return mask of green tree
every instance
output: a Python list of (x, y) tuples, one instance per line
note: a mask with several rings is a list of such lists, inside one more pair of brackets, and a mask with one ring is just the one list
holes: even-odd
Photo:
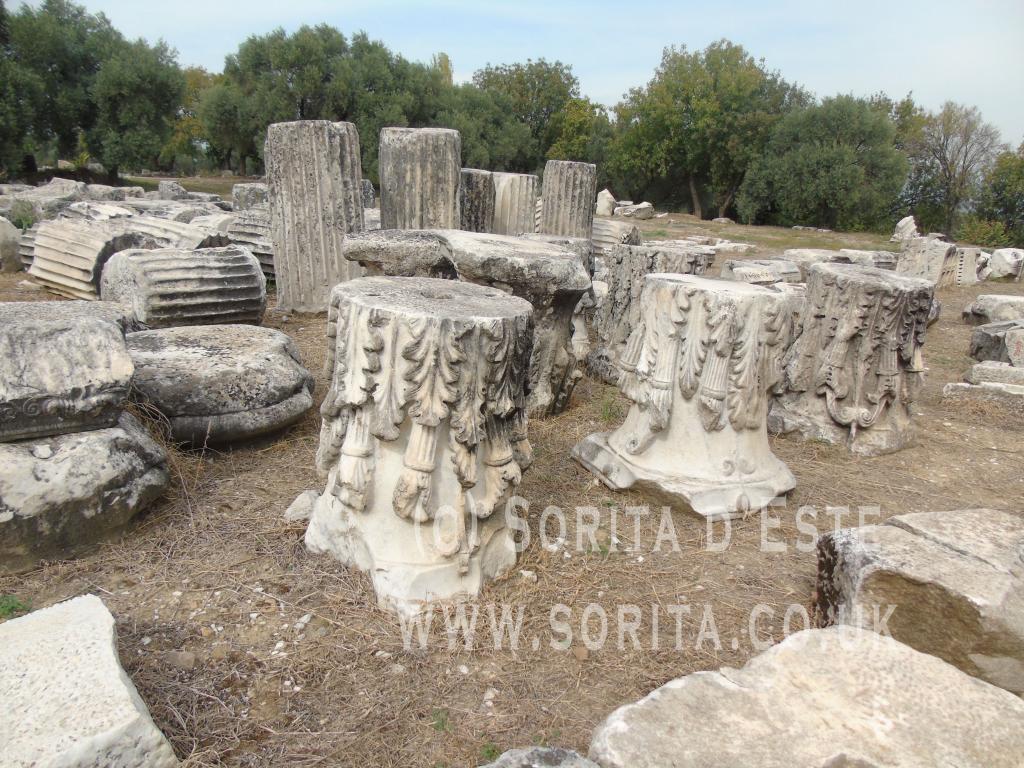
[(998, 155), (991, 167), (985, 175), (977, 205), (977, 214), (985, 220), (999, 222), (1015, 246), (1024, 248), (1024, 142), (1014, 151), (1005, 151)]
[(521, 167), (529, 162), (528, 151), (530, 136), (528, 127), (511, 116), (508, 102), (498, 94), (480, 89), (470, 83), (451, 87), (441, 98), (441, 105), (433, 120), (436, 125), (452, 128), (460, 132), (462, 148), (462, 163), (464, 167), (479, 168), (498, 171), (506, 171)]
[(257, 156), (258, 150), (255, 139), (257, 122), (251, 103), (236, 85), (230, 82), (219, 82), (202, 91), (198, 108), (198, 114), (202, 125), (204, 137), (209, 144), (209, 151), (214, 160), (223, 167), (246, 170), (246, 158)]
[(30, 148), (30, 135), (42, 99), (43, 85), (39, 77), (27, 68), (17, 59), (10, 37), (9, 19), (4, 3), (0, 0), (0, 175), (5, 174), (19, 167), (25, 154)]
[(204, 128), (199, 115), (199, 108), (204, 92), (220, 81), (223, 76), (212, 74), (200, 67), (189, 67), (183, 70), (184, 88), (181, 103), (176, 112), (170, 136), (161, 150), (160, 161), (166, 166), (184, 164), (188, 166), (187, 170), (193, 170), (198, 160), (205, 154), (203, 150)]
[(737, 206), (743, 221), (789, 225), (799, 224), (848, 230), (887, 226), (889, 215), (905, 180), (906, 160), (895, 146), (895, 127), (887, 115), (866, 100), (848, 96), (825, 98), (820, 104), (791, 112), (777, 125), (765, 152), (751, 167), (741, 188)]

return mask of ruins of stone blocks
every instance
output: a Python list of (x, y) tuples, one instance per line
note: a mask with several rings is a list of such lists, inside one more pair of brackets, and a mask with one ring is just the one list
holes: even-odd
[(781, 282), (794, 284), (802, 282), (800, 269), (795, 263), (784, 259), (762, 259), (745, 261), (727, 260), (722, 264), (721, 278), (727, 280), (735, 280), (755, 284), (768, 285)]
[(460, 225), (461, 138), (458, 131), (438, 128), (382, 128), (380, 135), (379, 161), (381, 229), (458, 229)]
[(978, 325), (1006, 321), (1024, 320), (1024, 296), (1020, 296), (993, 294), (983, 294), (976, 297), (974, 301), (965, 308), (962, 313), (963, 320), (971, 325)]
[(226, 233), (231, 243), (245, 247), (257, 258), (264, 274), (269, 278), (275, 277), (274, 266), (274, 252), (269, 208), (265, 206), (260, 206), (242, 211), (235, 216), (229, 225)]
[(135, 368), (132, 390), (132, 399), (161, 412), (171, 440), (200, 447), (248, 440), (279, 431), (297, 422), (313, 407), (314, 379), (303, 366), (295, 342), (278, 330), (244, 325), (206, 325), (143, 331), (127, 334), (127, 347)]
[(595, 254), (601, 256), (607, 256), (616, 245), (641, 245), (643, 241), (640, 231), (635, 224), (628, 222), (595, 219), (592, 226), (592, 241)]
[(862, 768), (899, 765), (903, 768), (932, 768), (945, 764), (966, 768), (1015, 768), (1024, 749), (1024, 701), (1013, 694), (970, 676), (942, 660), (871, 631), (845, 626), (799, 631), (754, 657), (743, 668), (694, 673), (668, 682), (639, 701), (619, 708), (595, 729), (588, 756), (604, 768), (661, 768), (672, 765), (704, 766)]
[(85, 595), (0, 624), (0, 691), (4, 692), (5, 717), (0, 718), (0, 742), (3, 746), (3, 762), (10, 766), (60, 766), (64, 768), (89, 768), (97, 765), (124, 768), (172, 768), (179, 764), (169, 743), (153, 722), (142, 700), (118, 659), (115, 620), (98, 596)]
[(596, 166), (592, 164), (557, 160), (549, 160), (545, 166), (541, 197), (542, 203), (540, 224), (537, 231), (544, 234), (561, 235), (589, 239), (592, 235), (593, 209), (596, 191)]
[(232, 211), (239, 212), (266, 205), (269, 201), (269, 191), (266, 183), (239, 183), (232, 186)]
[(540, 180), (537, 176), (530, 174), (502, 173), (497, 172), (492, 174), (495, 191), (494, 215), (492, 229), (492, 233), (515, 236), (536, 231), (535, 213), (539, 195)]
[(810, 268), (801, 330), (786, 357), (784, 391), (774, 400), (769, 421), (772, 432), (799, 432), (804, 438), (845, 445), (859, 455), (876, 455), (896, 451), (910, 444), (914, 438), (910, 407), (919, 389), (924, 368), (922, 349), (934, 288), (932, 282), (864, 266), (817, 263)]
[(189, 250), (175, 249), (123, 250), (111, 257), (102, 274), (100, 293), (102, 300), (117, 302), (126, 307), (134, 318), (151, 328), (164, 328), (174, 326), (246, 323), (261, 324), (266, 305), (266, 280), (258, 260), (246, 249), (236, 246)]
[(903, 218), (896, 224), (893, 236), (890, 239), (891, 242), (903, 243), (911, 240), (919, 236), (919, 235), (914, 217), (912, 215)]
[(1019, 281), (1024, 270), (1024, 249), (1003, 248), (994, 250), (988, 262), (988, 279), (1015, 280)]
[(326, 309), (329, 292), (334, 285), (359, 275), (358, 268), (338, 257), (345, 234), (363, 230), (362, 179), (359, 137), (356, 127), (350, 123), (313, 120), (271, 124), (268, 128), (264, 153), (267, 176), (278, 307), (285, 311), (316, 312)]
[(325, 491), (316, 502), (305, 539), (308, 548), (370, 573), (380, 606), (403, 613), (416, 613), (424, 602), (477, 595), (484, 582), (506, 572), (516, 561), (516, 548), (501, 505), (530, 462), (524, 382), (530, 354), (533, 310), (528, 302), (493, 288), (449, 280), (368, 277), (338, 285), (332, 293), (328, 322), (330, 388), (320, 409), (323, 420), (316, 465), (328, 475)]
[(461, 230), (486, 233), (493, 232), (496, 196), (493, 175), (490, 171), (463, 168), (461, 172), (460, 193), (460, 202)]
[(680, 503), (709, 519), (728, 519), (763, 507), (795, 486), (795, 477), (769, 448), (766, 427), (769, 391), (781, 382), (781, 359), (791, 333), (789, 314), (780, 295), (759, 286), (679, 274), (651, 274), (646, 277), (640, 303), (639, 319), (617, 363), (620, 373), (620, 390), (633, 402), (622, 426), (612, 432), (591, 434), (573, 449), (572, 456), (613, 490), (635, 488), (667, 504)]
[(531, 417), (561, 412), (567, 407), (573, 388), (582, 374), (573, 353), (572, 338), (573, 311), (591, 283), (578, 251), (535, 240), (453, 230), (380, 230), (351, 236), (342, 245), (342, 256), (365, 267), (369, 274), (448, 278), (497, 288), (527, 300), (534, 308), (535, 333), (529, 368), (529, 410)]
[(967, 673), (1021, 696), (1024, 692), (1024, 575), (1017, 566), (1024, 541), (1024, 518), (998, 510), (980, 509), (906, 514), (888, 519), (884, 524), (837, 530), (818, 540), (817, 613), (824, 624), (849, 624), (872, 630), (884, 616), (886, 631), (895, 639), (919, 651), (939, 657)]
[(594, 212), (596, 216), (604, 216), (609, 217), (613, 215), (615, 208), (618, 204), (613, 194), (607, 188), (600, 191), (597, 195)]
[(917, 237), (905, 242), (896, 270), (899, 274), (926, 279), (934, 283), (938, 287), (947, 287), (955, 284), (959, 261), (956, 246), (942, 240), (925, 237)]
[(1009, 342), (1014, 338), (1013, 332), (1024, 329), (1024, 319), (1010, 320), (988, 323), (976, 327), (972, 333), (969, 350), (969, 355), (976, 360), (981, 361), (990, 360), (1011, 363), (1011, 346)]
[(653, 218), (655, 214), (653, 205), (649, 202), (643, 202), (638, 204), (624, 205), (616, 207), (613, 211), (614, 216), (644, 220)]

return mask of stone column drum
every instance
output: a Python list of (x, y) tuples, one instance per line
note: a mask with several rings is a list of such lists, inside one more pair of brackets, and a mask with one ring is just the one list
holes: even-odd
[(461, 138), (457, 130), (436, 128), (399, 128), (390, 127), (381, 129), (379, 155), (381, 229), (458, 229), (460, 225)]
[(278, 304), (279, 309), (303, 312), (316, 312), (325, 310), (331, 288), (338, 283), (359, 276), (359, 268), (338, 257), (341, 242), (346, 234), (364, 229), (359, 138), (356, 127), (352, 123), (315, 120), (271, 124), (268, 128), (265, 151)]
[(493, 229), (495, 206), (495, 190), (492, 172), (475, 169), (462, 169), (460, 193), (461, 229), (467, 231), (490, 233)]
[(913, 439), (910, 406), (920, 385), (924, 368), (921, 354), (934, 287), (931, 280), (908, 277), (871, 267), (822, 263), (810, 266), (801, 330), (785, 361), (785, 392), (773, 403), (768, 425), (775, 432), (799, 432), (806, 438), (846, 445), (854, 453), (870, 456), (892, 452), (907, 446)]
[(524, 386), (532, 341), (532, 309), (528, 302), (493, 288), (434, 278), (367, 277), (337, 286), (332, 294), (328, 320), (330, 389), (321, 408), (323, 422), (316, 464), (328, 474), (325, 492), (316, 500), (305, 540), (308, 548), (370, 573), (380, 606), (406, 614), (416, 613), (425, 602), (477, 595), (484, 582), (511, 568), (517, 556), (511, 529), (506, 526), (504, 500), (531, 461)]
[(551, 160), (547, 162), (544, 170), (542, 194), (543, 204), (539, 229), (540, 233), (586, 238), (591, 238), (596, 190), (596, 166), (592, 164), (566, 161)]
[(640, 323), (633, 331), (621, 360), (620, 388), (633, 403), (623, 425), (613, 432), (591, 434), (573, 449), (573, 456), (612, 489), (637, 488), (664, 504), (682, 504), (708, 519), (727, 519), (761, 507), (796, 486), (792, 473), (769, 449), (766, 427), (768, 392), (781, 379), (781, 359), (790, 330), (783, 297), (763, 287), (678, 274), (653, 274), (646, 277)]
[(539, 195), (540, 179), (534, 174), (492, 173), (495, 190), (495, 207), (492, 231), (496, 234), (517, 236), (522, 234), (536, 232), (535, 211)]

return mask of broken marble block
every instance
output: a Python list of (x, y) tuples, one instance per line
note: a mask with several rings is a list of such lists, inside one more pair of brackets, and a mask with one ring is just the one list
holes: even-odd
[(272, 124), (268, 127), (264, 153), (267, 173), (269, 205), (278, 307), (284, 311), (319, 312), (326, 308), (329, 293), (333, 285), (359, 275), (358, 269), (338, 257), (342, 241), (348, 233), (362, 230), (364, 226), (361, 183), (362, 176), (359, 136), (354, 123), (308, 120)]
[(536, 206), (539, 196), (540, 180), (535, 174), (493, 173), (492, 178), (495, 188), (495, 210), (493, 224), (493, 233), (515, 236), (536, 232), (535, 215)]
[(259, 262), (247, 249), (237, 246), (189, 251), (176, 249), (126, 250), (113, 255), (104, 269), (100, 289), (101, 299), (119, 303), (136, 319), (150, 328), (163, 328), (177, 326), (245, 323), (260, 324), (266, 307), (266, 280)]
[(1024, 551), (1024, 516), (990, 509), (905, 514), (887, 519), (884, 524), (828, 532), (818, 540), (817, 614), (824, 625), (842, 623), (882, 632), (919, 651), (939, 657), (967, 673), (1019, 695), (1024, 694), (1024, 571), (1020, 566), (1020, 553)]
[(766, 427), (769, 392), (781, 381), (781, 360), (791, 333), (790, 316), (781, 293), (742, 282), (714, 280), (685, 274), (648, 274), (639, 303), (639, 319), (617, 363), (620, 370), (619, 387), (632, 404), (623, 424), (616, 431), (591, 434), (573, 448), (572, 456), (612, 490), (637, 489), (663, 504), (679, 505), (709, 519), (727, 519), (760, 509), (796, 486), (795, 477), (769, 448)]
[(132, 385), (132, 398), (159, 411), (166, 421), (171, 440), (199, 446), (242, 441), (279, 431), (301, 419), (312, 406), (313, 378), (303, 366), (295, 343), (285, 334), (277, 330), (246, 325), (211, 325), (161, 329), (128, 334), (127, 345), (136, 369)]
[(586, 163), (556, 160), (550, 160), (546, 163), (543, 177), (541, 217), (538, 229), (539, 233), (585, 238), (591, 238), (596, 190), (596, 165)]
[(903, 218), (896, 224), (894, 233), (890, 240), (892, 242), (904, 242), (912, 239), (918, 237), (918, 231), (914, 217), (912, 215)]
[(531, 416), (542, 416), (563, 411), (568, 405), (574, 386), (582, 375), (572, 347), (572, 314), (582, 295), (591, 288), (591, 282), (577, 250), (531, 239), (453, 230), (383, 230), (352, 235), (342, 245), (343, 258), (359, 262), (371, 274), (445, 278), (494, 287), (525, 299), (534, 307), (535, 330), (529, 369), (529, 411)]
[(370, 573), (380, 607), (411, 615), (430, 602), (476, 596), (485, 582), (506, 572), (515, 564), (517, 552), (512, 529), (507, 526), (504, 504), (532, 458), (528, 440), (525, 383), (531, 345), (533, 309), (528, 302), (493, 288), (444, 279), (368, 277), (338, 285), (332, 293), (328, 324), (330, 388), (321, 406), (322, 425), (316, 465), (327, 474), (326, 489), (315, 505), (305, 539), (308, 548)]
[(1015, 319), (988, 323), (976, 327), (972, 333), (969, 350), (969, 356), (979, 361), (991, 360), (1001, 362), (1011, 362), (1011, 347), (1010, 342), (1016, 337), (1013, 332), (1024, 329), (1024, 319)]
[(235, 212), (252, 209), (258, 206), (264, 206), (268, 205), (269, 195), (268, 186), (263, 183), (239, 183), (232, 186), (232, 207)]
[(607, 256), (616, 245), (641, 245), (643, 241), (640, 231), (636, 225), (630, 222), (595, 219), (592, 226), (592, 241), (595, 254), (601, 256)]
[(852, 452), (869, 457), (902, 449), (915, 439), (910, 410), (924, 374), (922, 351), (935, 283), (871, 267), (825, 263), (811, 265), (806, 293), (806, 308), (796, 340), (786, 355), (784, 391), (773, 400), (768, 427), (775, 433), (798, 432), (806, 439), (845, 445)]
[(123, 328), (105, 319), (66, 312), (49, 313), (50, 302), (33, 302), (29, 307), (2, 305), (0, 329), (0, 442), (5, 442), (110, 426), (116, 422), (125, 404), (133, 370), (125, 345)]
[(974, 364), (965, 376), (966, 381), (971, 384), (979, 385), (987, 383), (993, 383), (1014, 385), (1024, 387), (1024, 367), (1017, 366), (1010, 363), (993, 361), (982, 361)]
[(21, 189), (0, 199), (0, 213), (7, 212), (17, 203), (26, 204), (31, 207), (36, 220), (50, 220), (56, 218), (69, 204), (86, 199), (86, 184), (69, 179), (54, 177), (48, 182), (38, 186)]
[(1020, 280), (1024, 263), (1024, 249), (1004, 248), (994, 250), (989, 260), (988, 265), (989, 270), (988, 279)]
[(161, 180), (158, 184), (158, 198), (166, 200), (186, 200), (190, 198), (190, 194), (181, 184), (176, 181), (170, 180)]
[(381, 193), (380, 205), (382, 229), (457, 229), (460, 225), (461, 138), (458, 131), (440, 128), (408, 128), (386, 127), (380, 131), (379, 166)]
[(663, 768), (670, 765), (691, 768), (876, 768), (889, 767), (910, 768), (1018, 768), (1024, 749), (1024, 701), (1012, 694), (966, 674), (946, 662), (871, 631), (846, 626), (799, 631), (750, 660), (744, 667), (698, 672), (670, 681), (639, 701), (617, 709), (594, 731), (588, 756), (604, 768)]
[(937, 288), (949, 287), (955, 284), (959, 261), (956, 246), (943, 240), (925, 237), (917, 237), (905, 243), (895, 270), (899, 274), (926, 279), (934, 283)]
[(45, 766), (68, 768), (172, 768), (179, 764), (169, 743), (153, 722), (145, 704), (122, 667), (118, 656), (115, 620), (100, 598), (87, 594), (0, 624), (0, 688), (4, 698), (5, 716), (0, 719), (0, 742), (3, 746), (3, 765), (12, 767)]
[(735, 280), (756, 284), (768, 285), (781, 282), (788, 283), (801, 283), (802, 279), (799, 267), (793, 262), (783, 259), (764, 259), (760, 260), (727, 260), (723, 263), (721, 271), (721, 278), (727, 280)]
[(614, 216), (644, 220), (653, 218), (655, 214), (654, 205), (649, 202), (642, 202), (638, 204), (624, 205), (616, 207), (613, 212)]
[(614, 209), (619, 205), (611, 191), (606, 188), (598, 192), (594, 212), (596, 216), (604, 216), (609, 217), (613, 215)]
[(265, 206), (259, 206), (242, 211), (236, 215), (227, 230), (227, 235), (232, 244), (247, 248), (258, 260), (264, 274), (269, 278), (274, 278), (274, 254), (269, 209)]
[(99, 319), (113, 324), (121, 330), (122, 334), (146, 329), (146, 326), (140, 323), (121, 305), (113, 302), (77, 300), (59, 301), (0, 302), (0, 328), (14, 324), (26, 316), (40, 318), (49, 321), (60, 321), (72, 324), (81, 319)]
[(495, 207), (495, 187), (492, 172), (484, 170), (462, 168), (461, 172), (460, 195), (461, 230), (488, 233), (493, 230)]
[(35, 237), (42, 222), (38, 222), (22, 232), (18, 244), (18, 255), (22, 264), (22, 269), (27, 271), (31, 266), (34, 255), (34, 249)]
[(43, 560), (63, 560), (82, 554), (100, 542), (122, 533), (134, 516), (162, 495), (169, 482), (165, 452), (130, 414), (124, 413), (112, 427), (0, 444), (0, 569), (0, 573), (16, 573), (34, 568)]
[(962, 317), (964, 321), (971, 325), (978, 325), (1004, 321), (1024, 320), (1024, 296), (991, 294), (983, 294), (976, 297), (974, 301), (963, 310)]

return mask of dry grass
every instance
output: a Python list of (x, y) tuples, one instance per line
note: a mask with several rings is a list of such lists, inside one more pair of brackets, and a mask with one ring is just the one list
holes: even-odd
[[(679, 511), (671, 514), (681, 552), (652, 552), (657, 518), (641, 518), (639, 552), (612, 551), (610, 512), (618, 511), (620, 549), (633, 544), (632, 520), (622, 510), (643, 500), (634, 494), (607, 492), (568, 457), (572, 445), (592, 431), (613, 427), (627, 405), (615, 390), (584, 379), (568, 413), (530, 424), (536, 458), (519, 491), (528, 501), (531, 542), (514, 572), (485, 589), (479, 603), (520, 606), (525, 612), (520, 650), (494, 649), (488, 632), (480, 636), (485, 647), (448, 649), (439, 620), (428, 648), (405, 651), (399, 620), (376, 609), (368, 577), (304, 550), (302, 525), (284, 522), (282, 513), (299, 492), (321, 486), (312, 467), (318, 432), (317, 412), (275, 439), (222, 452), (170, 453), (174, 482), (167, 495), (121, 539), (80, 560), (47, 564), (31, 573), (0, 579), (0, 590), (40, 607), (87, 591), (100, 595), (117, 617), (122, 660), (157, 722), (188, 766), (472, 766), (513, 745), (550, 744), (586, 750), (591, 731), (615, 706), (634, 700), (672, 678), (697, 670), (742, 665), (754, 652), (747, 627), (751, 608), (762, 603), (775, 612), (761, 632), (780, 640), (787, 605), (810, 605), (816, 564), (793, 517), (803, 504), (818, 508), (820, 528), (832, 527), (825, 507), (850, 507), (843, 523), (856, 524), (857, 505), (880, 506), (882, 517), (912, 511), (983, 506), (1010, 508), (1020, 504), (1024, 483), (1020, 470), (1024, 425), (1005, 423), (992, 414), (956, 411), (941, 402), (942, 383), (960, 379), (970, 362), (965, 353), (971, 329), (959, 323), (959, 309), (979, 292), (1022, 292), (1021, 285), (943, 291), (946, 315), (930, 330), (925, 352), (931, 371), (917, 407), (920, 444), (893, 456), (861, 460), (836, 447), (787, 439), (773, 440), (773, 449), (793, 469), (799, 483), (770, 538), (786, 544), (783, 553), (762, 552), (758, 518), (732, 524), (731, 546), (722, 553), (705, 549), (706, 524)], [(600, 509), (602, 529), (596, 549), (548, 551), (538, 542), (540, 514), (549, 505)], [(613, 620), (618, 605), (642, 607), (641, 649), (617, 649), (613, 621), (609, 646), (588, 652), (579, 641), (581, 612), (588, 603), (600, 604)], [(317, 380), (317, 401), (323, 393), (324, 317), (283, 317), (269, 312), (267, 322), (294, 337)], [(571, 608), (575, 642), (569, 652), (550, 649), (549, 609), (560, 602)], [(683, 628), (683, 648), (676, 651), (668, 606), (684, 602), (692, 611)], [(706, 604), (711, 607), (721, 645), (695, 644)], [(0, 300), (43, 298), (16, 286), (22, 276), (0, 276)], [(737, 240), (772, 240), (775, 234), (740, 227), (726, 235)], [(660, 650), (652, 650), (651, 605), (661, 606)], [(679, 234), (699, 227), (661, 220), (644, 223)], [(787, 248), (805, 244), (804, 233), (788, 232)], [(195, 666), (182, 665), (174, 650), (194, 653)], [(762, 245), (747, 257), (762, 256), (783, 245)], [(574, 545), (577, 532), (571, 515), (566, 539)], [(520, 577), (518, 568), (535, 572), (536, 582)], [(310, 622), (300, 631), (294, 625), (308, 613)]]

